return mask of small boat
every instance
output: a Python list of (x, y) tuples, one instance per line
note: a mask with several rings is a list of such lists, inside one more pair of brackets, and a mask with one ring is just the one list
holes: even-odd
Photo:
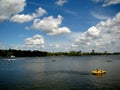
[(54, 62), (57, 61), (53, 59), (52, 61)]
[(95, 70), (94, 71), (93, 69), (92, 74), (96, 75), (105, 74), (107, 72), (105, 70), (97, 69)]
[(107, 62), (113, 62), (111, 60), (107, 60)]
[(11, 55), (10, 58), (15, 58), (15, 56), (13, 55)]

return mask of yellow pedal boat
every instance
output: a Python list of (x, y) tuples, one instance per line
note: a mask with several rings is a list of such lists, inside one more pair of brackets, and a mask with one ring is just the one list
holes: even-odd
[(107, 72), (104, 70), (97, 69), (99, 70), (94, 70), (93, 69), (92, 74), (96, 75), (105, 74)]

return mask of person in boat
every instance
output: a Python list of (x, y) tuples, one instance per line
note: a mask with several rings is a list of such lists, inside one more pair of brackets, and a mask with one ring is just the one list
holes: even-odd
[(99, 71), (96, 67), (96, 71), (98, 72)]
[(102, 69), (97, 69), (96, 67), (96, 71), (99, 72), (99, 70), (102, 74)]

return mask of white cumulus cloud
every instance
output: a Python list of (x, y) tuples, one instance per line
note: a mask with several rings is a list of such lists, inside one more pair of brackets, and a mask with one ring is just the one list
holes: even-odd
[(66, 2), (67, 3), (68, 0), (58, 0), (54, 3), (59, 6), (63, 6)]
[(30, 15), (26, 15), (23, 14), (19, 15), (14, 15), (11, 19), (12, 23), (13, 22), (23, 23), (26, 22), (30, 21), (34, 18)]
[(0, 20), (1, 22), (5, 20), (10, 18), (11, 15), (18, 14), (18, 13), (23, 11), (26, 4), (26, 0), (0, 0)]
[(12, 16), (10, 20), (13, 22), (24, 23), (24, 22), (28, 22), (43, 15), (47, 13), (46, 10), (40, 7), (35, 11), (37, 12), (30, 14), (32, 15), (28, 14), (24, 15), (26, 14), (19, 14)]
[(32, 14), (32, 16), (35, 18), (37, 18), (44, 15), (45, 14), (47, 14), (47, 11), (41, 7), (39, 7), (36, 11), (37, 12)]
[(99, 30), (95, 27), (93, 26), (89, 28), (88, 31), (85, 32), (86, 36), (92, 38), (99, 38), (100, 36), (100, 30)]
[(90, 27), (88, 30), (77, 37), (72, 45), (73, 47), (78, 48), (81, 50), (87, 50), (85, 51), (89, 50), (94, 49), (98, 51), (104, 51), (106, 50), (112, 52), (116, 51), (120, 51), (120, 13), (118, 13), (115, 17), (111, 19), (107, 19), (106, 21), (102, 21), (95, 26)]
[(58, 16), (59, 17), (55, 18), (52, 16), (46, 17), (41, 20), (39, 19), (35, 19), (33, 23), (32, 28), (36, 29), (37, 30), (42, 30), (48, 34), (49, 35), (54, 35), (63, 34), (70, 33), (71, 32), (69, 28), (65, 27), (60, 27), (61, 24), (63, 19), (62, 16), (58, 15)]
[(4, 21), (4, 20), (8, 19), (8, 16), (3, 15), (1, 16), (0, 17), (0, 22)]
[(38, 49), (39, 48), (44, 48), (44, 43), (45, 45), (44, 39), (41, 35), (37, 34), (32, 37), (31, 37), (25, 39), (25, 43), (26, 47)]

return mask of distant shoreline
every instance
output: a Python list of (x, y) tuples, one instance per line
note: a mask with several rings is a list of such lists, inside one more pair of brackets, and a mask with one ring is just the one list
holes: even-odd
[(93, 56), (98, 55), (120, 55), (120, 52), (108, 53), (107, 51), (103, 52), (95, 52), (93, 49), (92, 52), (85, 52), (77, 51), (63, 52), (50, 52), (42, 51), (38, 51), (34, 50), (36, 51), (26, 50), (18, 50), (11, 49), (7, 50), (0, 50), (0, 57), (4, 57), (13, 58), (13, 57), (10, 56), (14, 56), (14, 59), (16, 57), (37, 57), (52, 56), (84, 56), (95, 55)]

